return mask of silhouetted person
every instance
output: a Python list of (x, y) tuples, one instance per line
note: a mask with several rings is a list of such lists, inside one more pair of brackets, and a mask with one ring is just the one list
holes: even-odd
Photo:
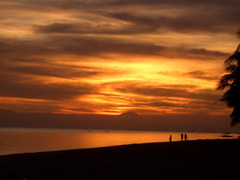
[(172, 136), (170, 134), (169, 141), (172, 142)]
[(183, 141), (183, 133), (181, 133), (181, 141)]
[(186, 142), (188, 138), (188, 137), (186, 133), (185, 133), (184, 138)]

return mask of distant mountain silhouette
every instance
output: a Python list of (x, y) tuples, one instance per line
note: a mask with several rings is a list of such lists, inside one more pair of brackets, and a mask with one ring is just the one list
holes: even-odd
[(228, 125), (227, 114), (225, 117), (223, 116), (214, 115), (210, 116), (202, 113), (196, 114), (186, 115), (182, 114), (178, 115), (171, 114), (165, 115), (140, 115), (133, 111), (125, 112), (119, 115), (78, 114), (68, 114), (46, 113), (17, 112), (10, 110), (6, 110), (0, 109), (0, 127), (18, 127), (41, 128), (49, 128), (82, 129), (107, 129), (130, 130), (159, 130), (182, 131), (204, 131), (235, 132), (240, 131), (240, 127), (230, 128)]
[(120, 115), (121, 118), (136, 118), (140, 116), (140, 115), (133, 111), (127, 111), (129, 112), (125, 112), (121, 114)]

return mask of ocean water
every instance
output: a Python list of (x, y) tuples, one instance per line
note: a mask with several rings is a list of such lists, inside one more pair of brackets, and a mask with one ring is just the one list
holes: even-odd
[[(109, 146), (119, 145), (134, 144), (156, 142), (168, 142), (170, 133), (172, 137), (172, 141), (181, 141), (181, 132), (155, 131), (128, 131), (106, 130), (78, 130), (56, 129), (41, 129), (19, 128), (0, 128), (0, 155), (37, 152), (52, 151), (74, 149), (87, 148), (91, 148)], [(207, 133), (187, 132), (188, 140), (207, 139), (223, 139), (222, 133)], [(234, 136), (230, 138), (238, 138), (239, 134), (229, 134)]]

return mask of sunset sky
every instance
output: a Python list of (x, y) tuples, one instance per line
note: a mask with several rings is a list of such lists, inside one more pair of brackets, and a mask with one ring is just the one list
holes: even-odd
[(217, 82), (224, 73), (223, 61), (236, 49), (239, 42), (237, 34), (240, 28), (239, 15), (240, 0), (203, 0), (199, 1), (187, 0), (60, 0), (0, 0), (0, 56), (1, 60), (0, 73), (0, 109), (8, 109), (20, 112), (43, 112), (89, 114), (106, 114), (117, 115), (129, 111), (133, 111), (141, 115), (185, 115), (192, 115), (201, 113), (210, 115), (228, 115), (232, 112), (222, 102), (214, 103), (221, 97), (222, 92), (216, 90)]

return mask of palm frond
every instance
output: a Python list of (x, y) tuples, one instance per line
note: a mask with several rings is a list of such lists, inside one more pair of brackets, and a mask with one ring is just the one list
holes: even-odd
[(240, 107), (235, 107), (233, 110), (233, 111), (230, 117), (231, 117), (232, 121), (231, 119), (231, 126), (233, 126), (239, 123), (240, 123), (240, 112), (239, 114), (240, 110)]
[(218, 90), (229, 89), (232, 83), (235, 79), (236, 78), (234, 74), (227, 74), (223, 76), (221, 77), (223, 78), (221, 78), (217, 88)]
[(222, 101), (225, 102), (228, 107), (233, 108), (233, 110), (231, 116), (231, 126), (233, 126), (239, 123), (240, 123), (240, 43), (237, 48), (233, 54), (224, 62), (225, 68), (226, 71), (231, 73), (222, 76), (218, 84), (217, 90), (226, 90), (223, 95), (221, 99), (218, 101)]
[(235, 63), (239, 66), (240, 64), (240, 43), (237, 48), (232, 55), (225, 60), (224, 65), (227, 67)]
[(230, 88), (231, 84), (226, 83), (222, 83), (218, 85), (217, 90), (221, 90), (228, 89)]
[(228, 72), (233, 72), (237, 70), (237, 65), (233, 64), (230, 65), (225, 67), (225, 70)]

